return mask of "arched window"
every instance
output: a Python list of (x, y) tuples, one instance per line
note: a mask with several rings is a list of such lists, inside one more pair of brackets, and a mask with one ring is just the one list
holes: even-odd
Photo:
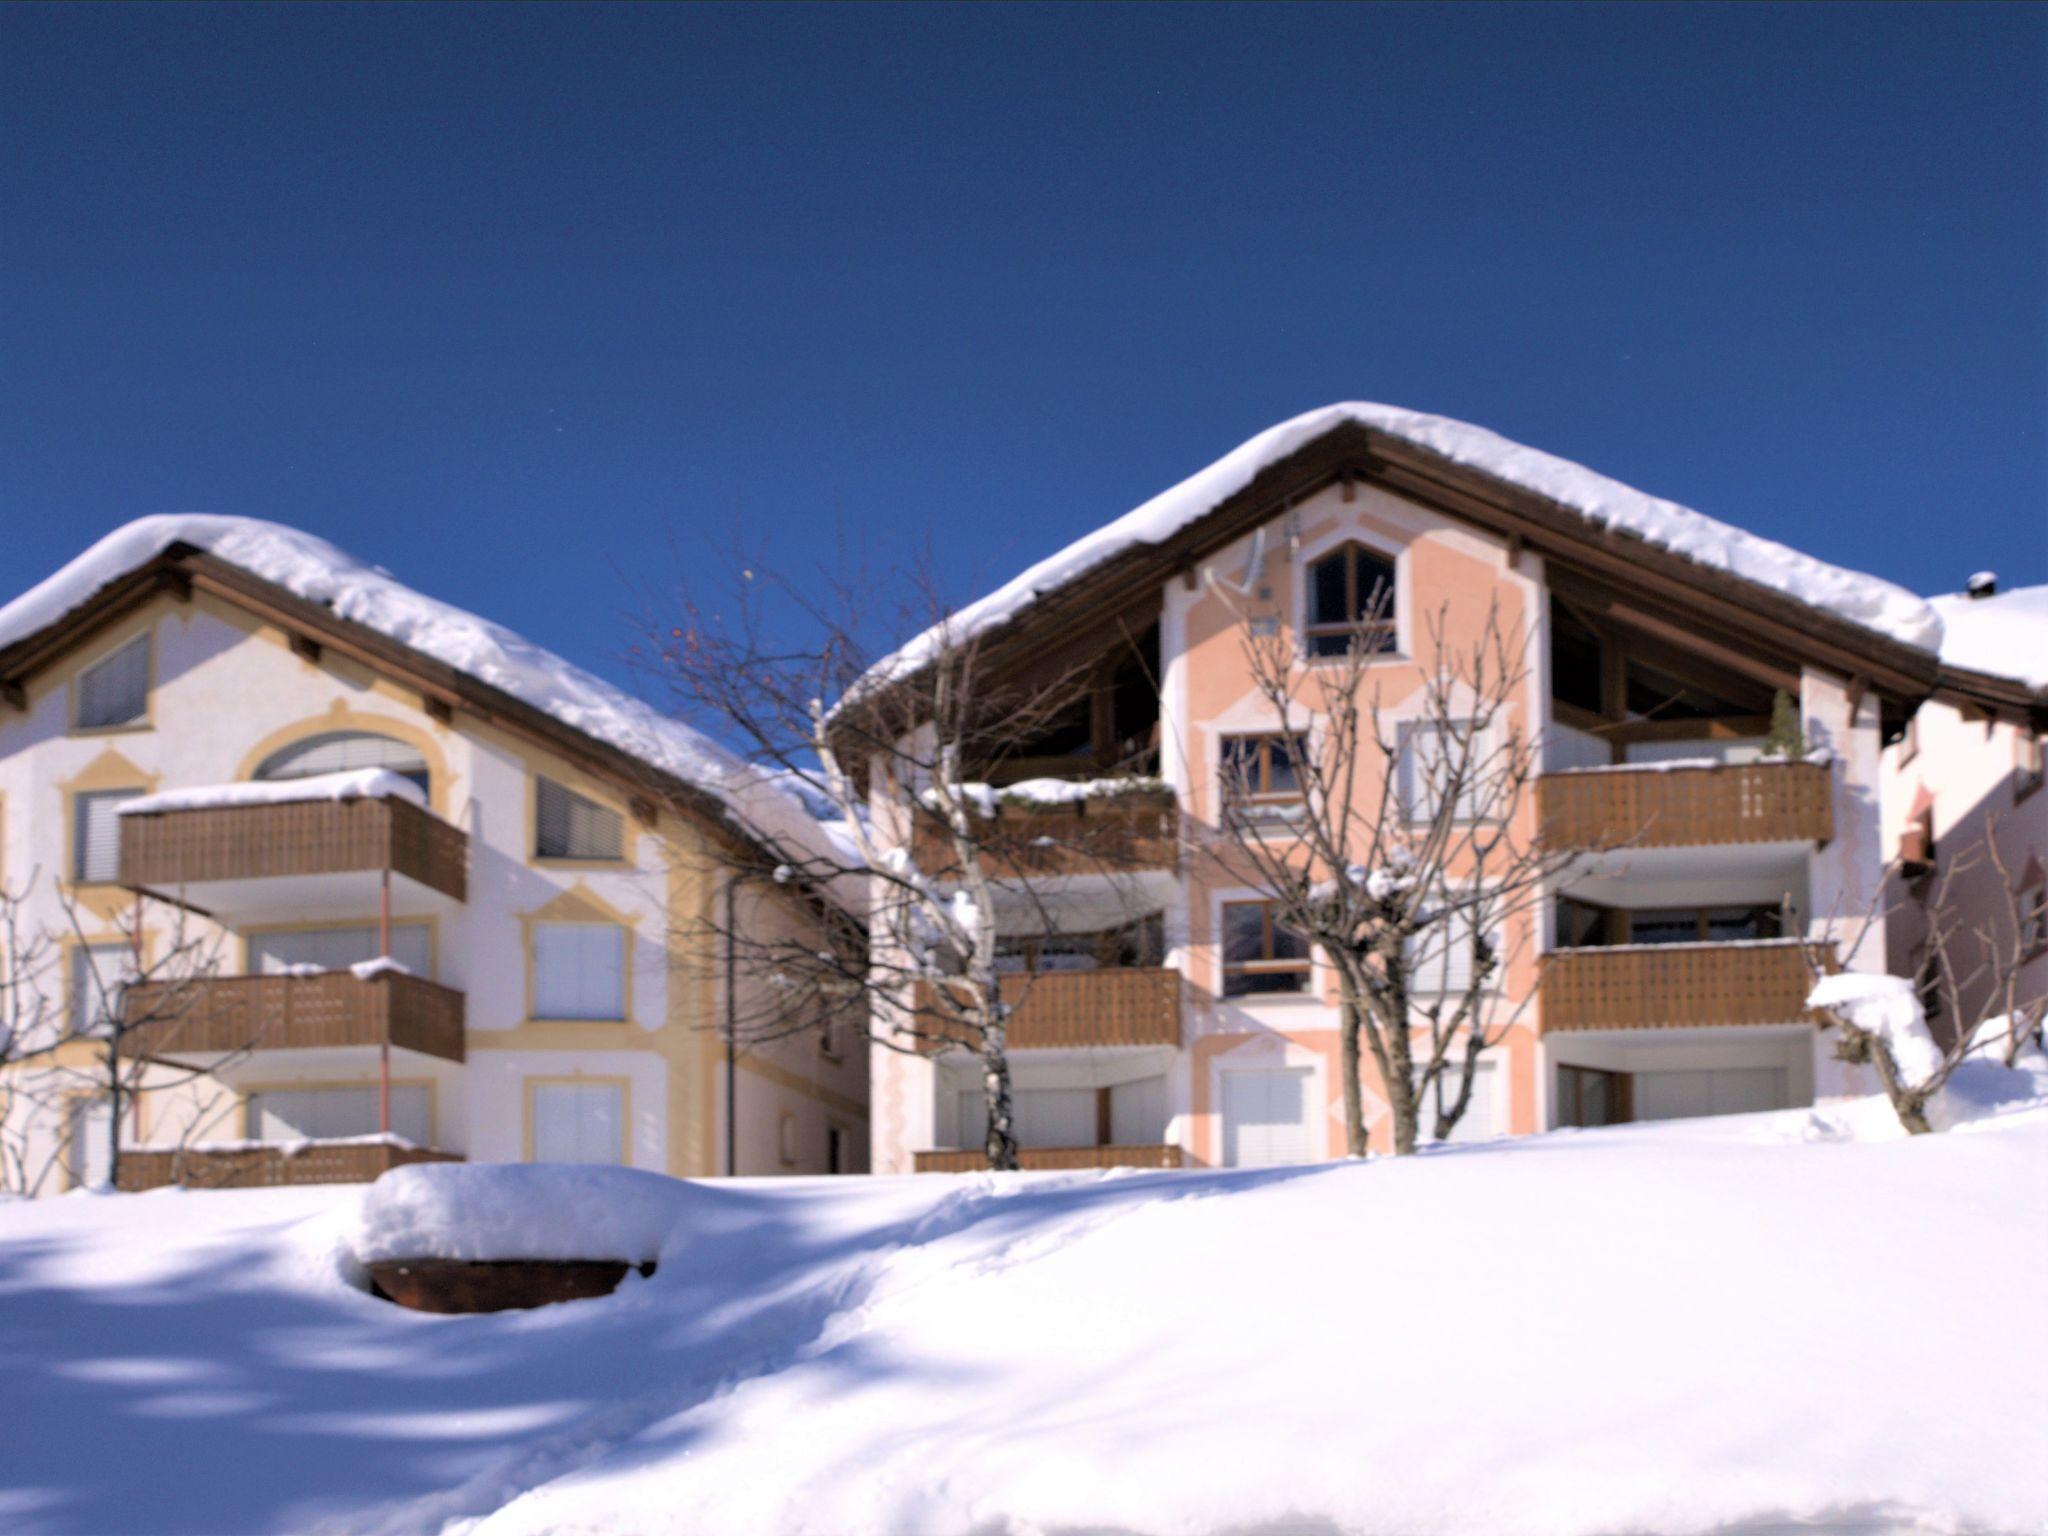
[(1392, 652), (1396, 643), (1395, 568), (1391, 560), (1353, 543), (1327, 554), (1309, 565), (1306, 637), (1308, 655), (1323, 657), (1345, 655), (1356, 645), (1368, 652)]
[(430, 788), (428, 763), (418, 748), (390, 737), (358, 730), (322, 733), (293, 743), (272, 754), (257, 768), (254, 777), (259, 780), (286, 780), (367, 768), (385, 768), (412, 781), (426, 794)]

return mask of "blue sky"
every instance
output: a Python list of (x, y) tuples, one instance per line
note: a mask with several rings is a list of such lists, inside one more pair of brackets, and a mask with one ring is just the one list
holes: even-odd
[(0, 8), (0, 585), (16, 591), (128, 516), (184, 508), (258, 514), (316, 530), (408, 579), (616, 675), (632, 581), (662, 580), (741, 527), (775, 564), (801, 570), (864, 529), (874, 556), (929, 542), (949, 590), (964, 599), (1181, 477), (1270, 422), (1336, 398), (1380, 399), (1466, 418), (1832, 559), (1935, 591), (1988, 564), (2012, 581), (2048, 579), (2048, 10), (2040, 7), (530, 8)]

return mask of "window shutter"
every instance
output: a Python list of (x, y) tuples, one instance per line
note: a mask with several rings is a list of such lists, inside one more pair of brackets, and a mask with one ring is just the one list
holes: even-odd
[(72, 1029), (75, 1033), (103, 1036), (107, 1033), (109, 1015), (117, 1013), (121, 1003), (121, 979), (131, 960), (130, 948), (124, 944), (94, 944), (79, 947), (72, 952), (70, 1015)]
[(150, 651), (147, 631), (79, 675), (76, 724), (81, 728), (104, 728), (129, 724), (143, 719), (147, 711)]
[(537, 780), (536, 823), (536, 855), (542, 857), (602, 859), (619, 859), (623, 853), (623, 819), (616, 813), (544, 777)]
[(74, 878), (83, 883), (107, 883), (118, 879), (120, 819), (116, 809), (125, 801), (138, 797), (138, 790), (81, 792), (74, 800)]
[(574, 1020), (619, 1020), (624, 1018), (624, 988), (625, 930), (612, 924), (544, 923), (535, 926), (533, 942), (534, 1012), (538, 1018)]
[(532, 1153), (535, 1161), (594, 1164), (618, 1164), (621, 1160), (624, 1120), (623, 1090), (614, 1083), (536, 1083), (533, 1088)]

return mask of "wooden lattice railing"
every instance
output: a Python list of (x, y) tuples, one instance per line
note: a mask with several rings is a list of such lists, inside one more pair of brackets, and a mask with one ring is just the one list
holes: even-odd
[[(1102, 1169), (1124, 1167), (1150, 1169), (1179, 1168), (1182, 1164), (1182, 1151), (1179, 1146), (1146, 1144), (1061, 1148), (1020, 1148), (1019, 1161), (1025, 1171)], [(986, 1169), (986, 1157), (980, 1149), (920, 1151), (915, 1154), (916, 1172), (970, 1172)]]
[(388, 797), (204, 807), (121, 816), (119, 878), (124, 885), (174, 893), (183, 886), (214, 882), (385, 870), (462, 901), (466, 898), (467, 837), (461, 830), (406, 800)]
[[(1004, 978), (1003, 993), (1014, 1009), (1006, 1022), (1009, 1049), (1124, 1046), (1178, 1046), (1181, 1041), (1181, 998), (1179, 973), (1167, 968), (1108, 968), (1091, 970), (1015, 974)], [(933, 1028), (934, 988), (946, 983), (920, 983), (921, 1028)], [(942, 1048), (935, 1042), (925, 1048)]]
[(166, 1059), (246, 1051), (389, 1044), (454, 1061), (465, 1059), (464, 994), (417, 976), (388, 971), (362, 979), (347, 970), (309, 975), (251, 975), (139, 984), (123, 995), (126, 1016), (141, 1021), (125, 1047), (135, 1054)]
[[(1805, 1004), (1813, 976), (1807, 945), (1800, 940), (1624, 946), (1559, 950), (1541, 957), (1540, 1012), (1544, 1032), (1800, 1023), (1807, 1018)], [(1823, 968), (1833, 968), (1832, 951), (1822, 957)]]
[(118, 1187), (133, 1192), (180, 1184), (196, 1188), (261, 1187), (369, 1182), (393, 1168), (413, 1163), (463, 1161), (459, 1154), (373, 1142), (315, 1142), (288, 1145), (184, 1150), (123, 1149), (120, 1157)]
[(1831, 776), (1826, 764), (1792, 761), (1660, 769), (1648, 767), (1584, 770), (1547, 775), (1538, 780), (1539, 821), (1544, 838), (1555, 847), (1577, 848), (1700, 846), (1768, 842), (1828, 842), (1833, 834)]

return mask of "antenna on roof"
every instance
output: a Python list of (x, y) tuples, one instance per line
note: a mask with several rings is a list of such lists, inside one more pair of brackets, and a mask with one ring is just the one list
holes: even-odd
[(1975, 573), (1966, 581), (1966, 594), (1973, 599), (1987, 598), (1996, 594), (1998, 586), (1997, 573), (1988, 570)]

